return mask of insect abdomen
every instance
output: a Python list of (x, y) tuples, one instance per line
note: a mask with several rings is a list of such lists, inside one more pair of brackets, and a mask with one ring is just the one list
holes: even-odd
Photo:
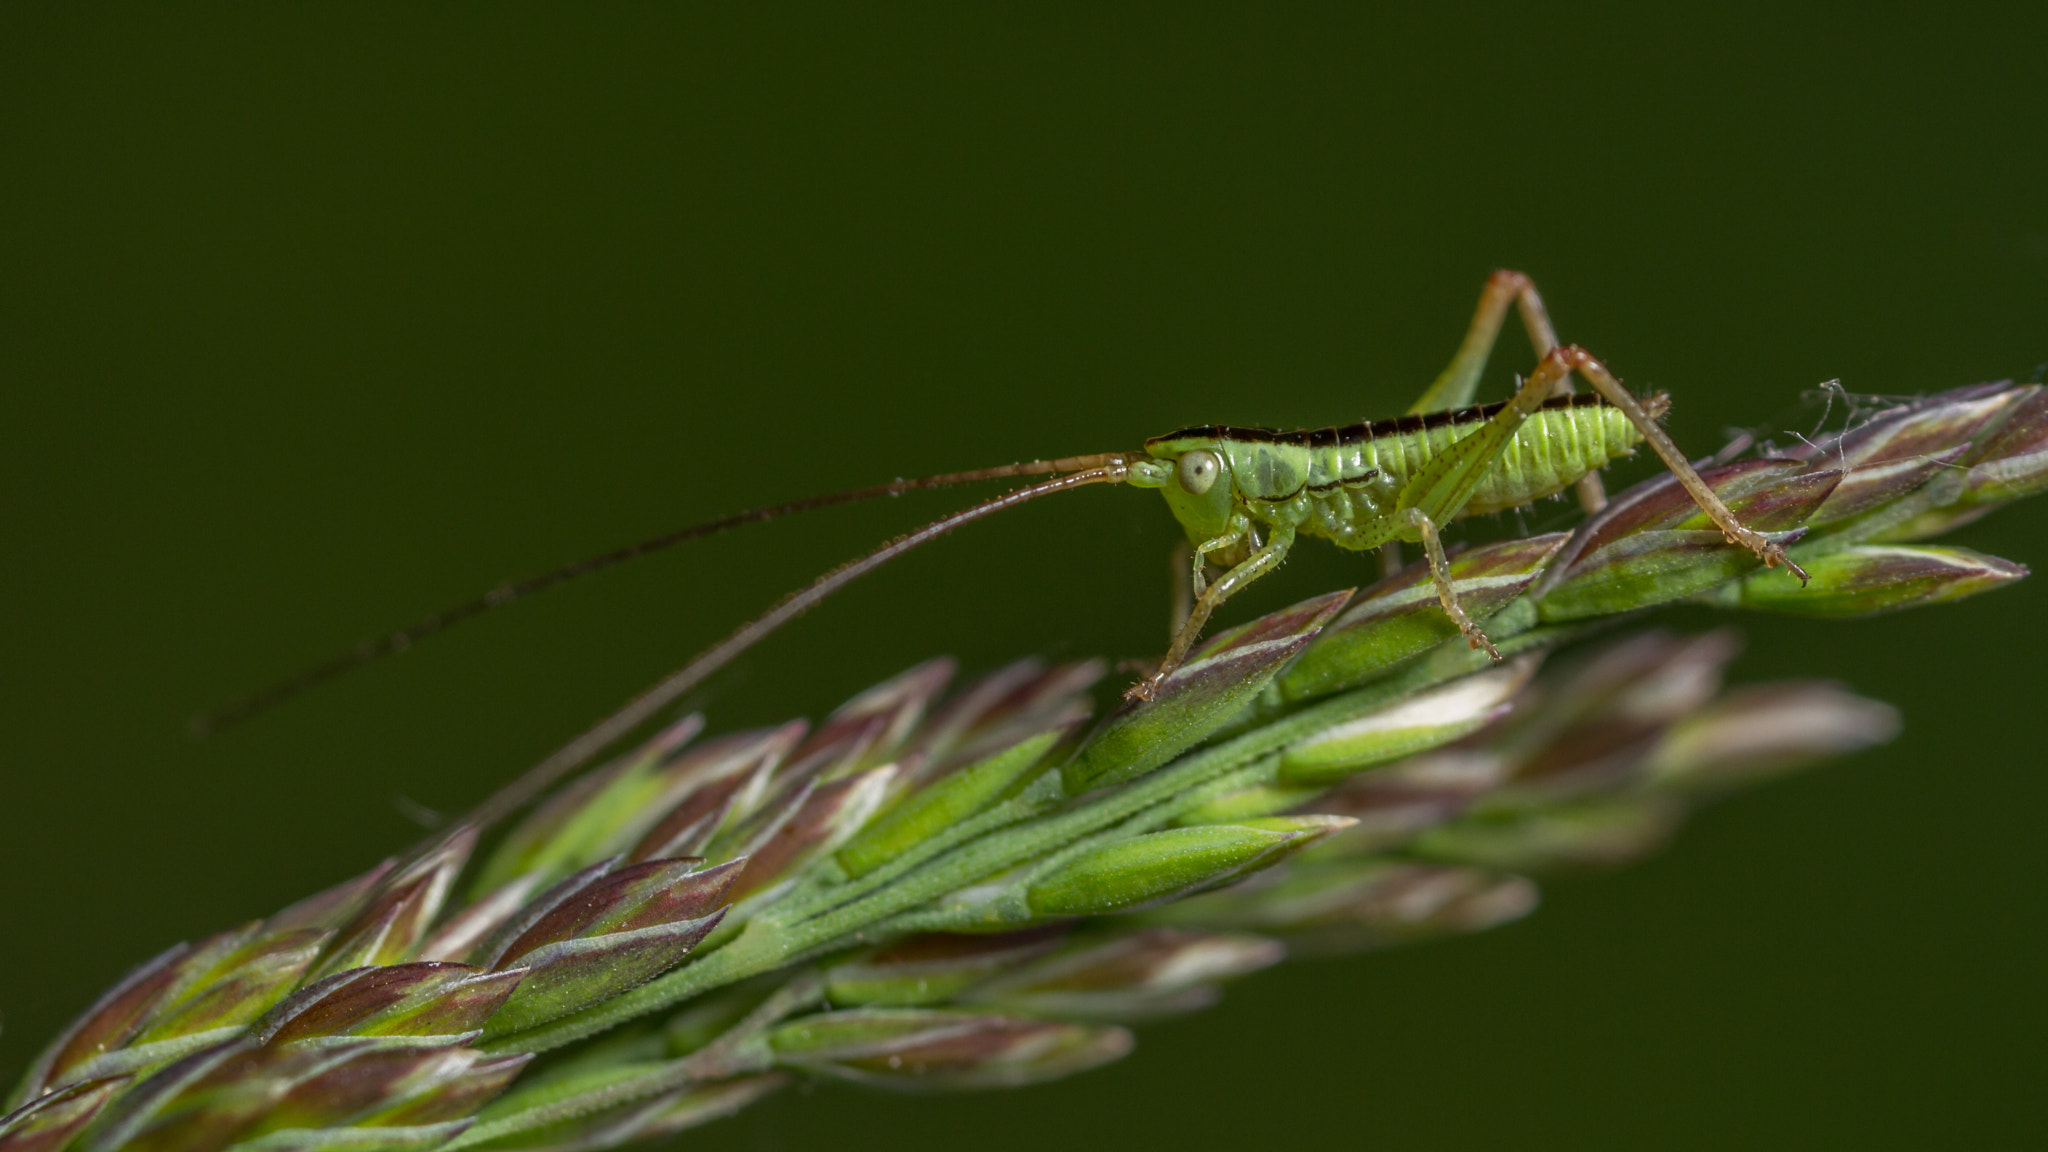
[(1621, 410), (1602, 405), (1538, 411), (1521, 427), (1487, 471), (1463, 512), (1467, 515), (1484, 514), (1520, 506), (1562, 491), (1585, 475), (1632, 451), (1643, 439)]

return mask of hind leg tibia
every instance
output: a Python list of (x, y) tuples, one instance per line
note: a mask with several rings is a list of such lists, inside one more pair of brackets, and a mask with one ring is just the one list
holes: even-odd
[(1671, 438), (1641, 404), (1599, 360), (1575, 345), (1555, 349), (1545, 360), (1545, 368), (1554, 362), (1580, 374), (1603, 399), (1624, 413), (1697, 504), (1722, 531), (1726, 539), (1755, 553), (1767, 567), (1784, 566), (1804, 584), (1808, 574), (1788, 558), (1783, 547), (1743, 524), (1703, 480)]
[[(1468, 331), (1451, 363), (1408, 412), (1415, 415), (1470, 406), (1476, 395), (1480, 377), (1496, 343), (1509, 306), (1514, 304), (1520, 313), (1524, 328), (1539, 360), (1559, 344), (1550, 319), (1532, 280), (1524, 273), (1504, 269), (1495, 271), (1488, 279)], [(1588, 514), (1599, 511), (1607, 501), (1599, 474), (1590, 472), (1575, 484), (1579, 503)], [(1568, 374), (1557, 378), (1552, 395), (1569, 395), (1572, 390)]]

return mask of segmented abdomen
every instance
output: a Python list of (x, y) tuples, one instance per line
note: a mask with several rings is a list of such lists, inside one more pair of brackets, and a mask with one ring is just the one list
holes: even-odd
[[(1458, 515), (1486, 514), (1524, 505), (1564, 490), (1581, 477), (1630, 452), (1642, 439), (1623, 413), (1611, 406), (1588, 404), (1565, 408), (1546, 408), (1531, 415), (1484, 472), (1476, 489)], [(1377, 438), (1348, 450), (1357, 454), (1341, 471), (1347, 480), (1357, 476), (1360, 465), (1380, 471), (1377, 481), (1364, 491), (1334, 492), (1323, 498), (1340, 520), (1389, 512), (1397, 491), (1446, 449), (1476, 432), (1483, 422), (1473, 421)]]
[[(1539, 411), (1524, 423), (1486, 472), (1462, 514), (1484, 514), (1520, 506), (1562, 491), (1581, 477), (1630, 452), (1642, 438), (1621, 410), (1602, 405)], [(1427, 447), (1431, 455), (1455, 441), (1448, 437)], [(1469, 429), (1444, 430), (1469, 434)]]

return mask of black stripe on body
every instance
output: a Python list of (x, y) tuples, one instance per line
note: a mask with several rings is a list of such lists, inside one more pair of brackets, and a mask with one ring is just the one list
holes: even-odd
[[(1381, 471), (1376, 468), (1367, 470), (1358, 476), (1345, 480), (1331, 481), (1320, 484), (1305, 485), (1305, 490), (1313, 494), (1320, 495), (1335, 491), (1348, 485), (1357, 485), (1371, 480), (1381, 475)], [(1283, 502), (1291, 497), (1273, 498), (1271, 502)]]
[[(1407, 415), (1387, 420), (1366, 422), (1339, 428), (1285, 431), (1217, 425), (1191, 427), (1148, 439), (1147, 446), (1183, 439), (1231, 440), (1294, 445), (1316, 448), (1343, 446), (1452, 426), (1483, 423), (1506, 407), (1507, 400), (1496, 403), (1440, 412)], [(1603, 406), (1604, 402), (1596, 393), (1579, 393), (1546, 399), (1539, 410)]]

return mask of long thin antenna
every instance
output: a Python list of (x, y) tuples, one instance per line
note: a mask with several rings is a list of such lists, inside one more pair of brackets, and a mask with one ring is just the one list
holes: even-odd
[(683, 543), (749, 524), (760, 523), (796, 513), (851, 502), (985, 480), (1102, 467), (1117, 458), (1111, 453), (1038, 461), (896, 481), (737, 513), (714, 521), (679, 529), (529, 578), (511, 582), (380, 637), (366, 639), (349, 650), (296, 675), (194, 718), (189, 729), (199, 738), (243, 722), (298, 695), (375, 660), (407, 650), (415, 644), (476, 616), (577, 578)]
[(892, 540), (864, 556), (833, 569), (741, 628), (533, 767), (462, 818), (484, 828), (535, 798), (556, 780), (581, 765), (771, 633), (840, 588), (898, 556), (970, 522), (1040, 497), (1090, 484), (1121, 482), (1129, 471), (1121, 455), (1105, 455), (1098, 466), (1018, 490), (955, 513)]

